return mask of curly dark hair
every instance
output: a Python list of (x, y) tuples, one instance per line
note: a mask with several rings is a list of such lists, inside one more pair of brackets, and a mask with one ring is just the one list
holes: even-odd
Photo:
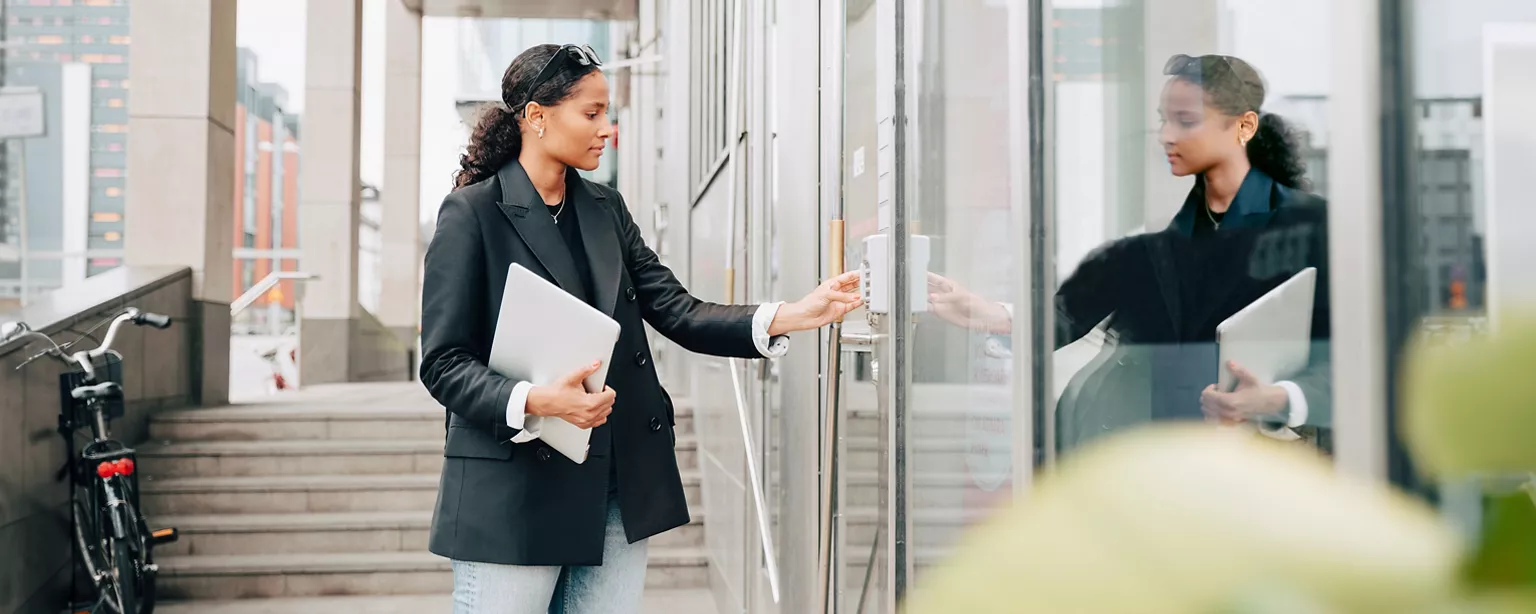
[(1284, 185), (1307, 190), (1306, 166), (1301, 156), (1301, 137), (1280, 115), (1260, 111), (1266, 96), (1266, 88), (1263, 78), (1255, 68), (1245, 61), (1232, 56), (1212, 55), (1193, 57), (1181, 54), (1171, 57), (1164, 69), (1165, 74), (1198, 86), (1207, 93), (1210, 105), (1230, 116), (1237, 117), (1252, 110), (1260, 115), (1256, 133), (1246, 146), (1250, 164)]
[(460, 156), (461, 169), (454, 173), (454, 188), (458, 189), (491, 178), (504, 166), (518, 157), (522, 143), (522, 120), (529, 100), (548, 107), (558, 104), (571, 96), (575, 85), (588, 74), (597, 71), (598, 67), (569, 61), (561, 63), (559, 70), (537, 86), (530, 98), (528, 91), (532, 81), (555, 54), (563, 49), (562, 45), (540, 44), (529, 48), (517, 56), (505, 70), (501, 83), (501, 103), (487, 105), (480, 113), (465, 153)]

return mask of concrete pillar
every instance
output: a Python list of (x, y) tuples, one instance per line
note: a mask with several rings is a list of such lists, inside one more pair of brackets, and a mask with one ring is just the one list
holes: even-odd
[(229, 305), (233, 298), (232, 251), (234, 152), (236, 0), (216, 0), (188, 3), (183, 0), (136, 0), (131, 13), (130, 78), (134, 85), (129, 121), (128, 183), (125, 222), (125, 257), (128, 266), (190, 266), (194, 272), (193, 304), (185, 325), (194, 328), (191, 377), (193, 401), (202, 405), (221, 405), (228, 401), (230, 330)]
[(385, 32), (384, 127), (384, 160), (382, 192), (382, 214), (381, 291), (377, 314), (380, 321), (409, 345), (413, 345), (418, 328), (421, 254), (419, 249), (421, 117), (421, 15), (408, 8), (402, 0), (386, 0)]
[(1182, 205), (1191, 185), (1191, 178), (1173, 178), (1157, 135), (1156, 114), (1166, 77), (1162, 74), (1167, 59), (1175, 54), (1199, 55), (1221, 53), (1221, 31), (1225, 21), (1221, 0), (1143, 0), (1143, 43), (1141, 52), (1144, 88), (1141, 92), (1139, 116), (1147, 119), (1141, 151), (1142, 155), (1141, 165), (1144, 175), (1144, 220), (1147, 231), (1163, 230)]
[(300, 200), (299, 204), (301, 269), (320, 278), (307, 284), (302, 306), (300, 365), (301, 384), (307, 385), (348, 381), (361, 308), (358, 302), (358, 229), (360, 202), (359, 157), (361, 76), (362, 0), (309, 0), (307, 10), (305, 108), (301, 125)]

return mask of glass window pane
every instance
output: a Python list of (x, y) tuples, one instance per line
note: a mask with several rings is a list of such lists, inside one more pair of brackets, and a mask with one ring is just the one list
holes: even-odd
[(1053, 12), (1054, 135), (1056, 326), (1053, 384), (1048, 408), (1056, 451), (1064, 454), (1104, 436), (1153, 422), (1178, 421), (1223, 425), (1330, 449), (1331, 406), (1325, 168), (1328, 148), (1329, 47), (1325, 36), (1302, 35), (1329, 29), (1330, 5), (1326, 0), (1140, 0), (1059, 3)]

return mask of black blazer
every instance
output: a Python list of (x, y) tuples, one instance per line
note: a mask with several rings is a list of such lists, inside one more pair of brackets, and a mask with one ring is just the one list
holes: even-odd
[(432, 553), (458, 560), (521, 565), (601, 565), (611, 463), (617, 463), (618, 495), (626, 532), (631, 543), (688, 523), (689, 518), (674, 449), (673, 408), (652, 364), (643, 323), (691, 351), (733, 357), (761, 357), (752, 340), (753, 307), (717, 305), (694, 299), (647, 245), (620, 195), (610, 188), (584, 180), (573, 170), (567, 174), (567, 207), (577, 216), (593, 274), (594, 304), (622, 325), (606, 382), (617, 392), (609, 422), (593, 430), (590, 458), (580, 466), (536, 441), (510, 444), (515, 432), (506, 425), (506, 409), (515, 381), (489, 370), (487, 362), (509, 266), (516, 262), (582, 298), (586, 294), (572, 258), (542, 200), (519, 163), (510, 163), (493, 178), (458, 189), (445, 198), (424, 264), (421, 381), (448, 412), (445, 458), (429, 544)]
[[(1328, 237), (1324, 199), (1283, 185), (1255, 169), (1245, 179), (1219, 230), (1209, 237), (1193, 237), (1195, 216), (1203, 210), (1204, 190), (1198, 179), (1183, 207), (1166, 230), (1116, 240), (1091, 253), (1059, 288), (1056, 297), (1057, 347), (1076, 341), (1108, 317), (1108, 340), (1098, 356), (1073, 377), (1057, 405), (1057, 444), (1063, 451), (1109, 433), (1154, 420), (1202, 419), (1199, 396), (1205, 387), (1217, 381), (1219, 363), (1214, 331), (1218, 324), (1304, 268), (1316, 267), (1318, 274), (1313, 312), (1311, 361), (1305, 370), (1289, 378), (1302, 389), (1308, 406), (1307, 427), (1326, 430), (1331, 424), (1330, 338)], [(1181, 290), (1188, 274), (1205, 276), (1195, 301)], [(1196, 250), (1195, 241), (1210, 241)]]

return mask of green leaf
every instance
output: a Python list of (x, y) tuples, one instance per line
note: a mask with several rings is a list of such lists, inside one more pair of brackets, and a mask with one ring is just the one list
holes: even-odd
[(1468, 562), (1465, 571), (1466, 578), (1472, 586), (1482, 588), (1511, 588), (1536, 587), (1536, 506), (1528, 492), (1522, 490), (1493, 498), (1487, 512), (1477, 553)]
[(1411, 343), (1401, 381), (1404, 405), (1403, 435), (1417, 463), (1428, 475), (1454, 478), (1477, 473), (1494, 474), (1536, 471), (1536, 446), (1531, 445), (1530, 433), (1536, 432), (1536, 411), (1532, 411), (1536, 392), (1536, 376), (1530, 368), (1536, 364), (1536, 317), (1526, 314), (1501, 317), (1498, 334), (1462, 342), (1435, 341), (1422, 334)]
[(1185, 614), (1251, 610), (1265, 597), (1289, 594), (1332, 614), (1406, 612), (1447, 603), (1457, 592), (1458, 540), (1432, 509), (1377, 482), (1338, 474), (1328, 461), (1308, 449), (1203, 426), (1163, 426), (1111, 437), (1068, 458), (1056, 473), (1043, 476), (1029, 495), (965, 537), (950, 561), (920, 576), (904, 611), (914, 614), (1033, 612), (1087, 614)]

